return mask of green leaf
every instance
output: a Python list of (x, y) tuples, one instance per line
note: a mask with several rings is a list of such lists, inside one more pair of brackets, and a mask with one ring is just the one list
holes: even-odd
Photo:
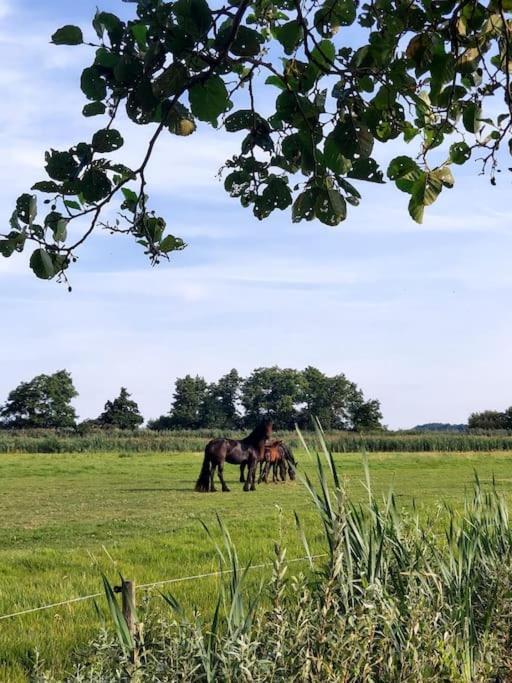
[(384, 183), (383, 174), (374, 158), (366, 158), (364, 159), (357, 159), (353, 161), (351, 170), (348, 173), (348, 177), (381, 184)]
[(421, 223), (423, 219), (424, 207), (432, 204), (437, 198), (442, 189), (442, 183), (440, 179), (435, 177), (432, 173), (428, 173), (421, 171), (419, 177), (415, 182), (411, 190), (411, 199), (409, 203), (409, 212), (411, 216), (416, 222)]
[(416, 222), (421, 224), (423, 221), (424, 209), (424, 205), (422, 201), (417, 197), (413, 195), (410, 200), (408, 206), (408, 210), (410, 215)]
[(454, 163), (460, 165), (464, 164), (471, 156), (471, 150), (467, 143), (463, 142), (451, 144), (449, 152), (450, 160)]
[(405, 156), (399, 156), (392, 160), (388, 167), (387, 175), (390, 180), (394, 180), (398, 188), (404, 192), (411, 193), (415, 184), (424, 174), (423, 172), (415, 161), (409, 157)]
[(67, 227), (69, 220), (62, 218), (57, 223), (54, 232), (54, 238), (56, 242), (64, 242), (67, 237)]
[(292, 204), (292, 198), (290, 189), (287, 180), (284, 178), (272, 175), (268, 178), (266, 186), (261, 196), (256, 199), (254, 209), (254, 213), (260, 220), (269, 216), (271, 212), (276, 209), (283, 210)]
[(97, 101), (98, 102), (93, 102), (89, 104), (85, 105), (82, 112), (85, 117), (90, 117), (104, 114), (106, 110), (106, 106), (103, 102)]
[(269, 85), (273, 85), (280, 89), (280, 90), (284, 90), (286, 88), (286, 84), (284, 80), (279, 77), (275, 75), (271, 75), (265, 80), (265, 84)]
[(314, 19), (314, 25), (321, 35), (326, 36), (332, 36), (337, 32), (340, 26), (349, 26), (356, 20), (356, 3), (352, 0), (326, 0), (323, 5), (316, 13)]
[(14, 253), (15, 249), (15, 245), (13, 241), (9, 239), (0, 239), (0, 253), (3, 257), (8, 258)]
[(231, 104), (229, 98), (227, 90), (223, 80), (218, 76), (214, 75), (209, 77), (204, 83), (198, 83), (192, 86), (189, 91), (189, 96), (192, 113), (199, 119), (216, 125), (218, 116), (228, 110)]
[(323, 223), (330, 226), (338, 225), (341, 221), (345, 220), (347, 214), (346, 201), (339, 191), (333, 188), (318, 190), (315, 202), (315, 216)]
[(231, 53), (237, 56), (241, 56), (252, 57), (258, 55), (261, 49), (261, 45), (265, 41), (259, 32), (242, 25), (238, 29), (236, 36), (230, 48)]
[(270, 131), (270, 127), (265, 119), (257, 113), (250, 110), (240, 110), (228, 116), (225, 120), (225, 129), (229, 132), (237, 132), (246, 129), (250, 130), (257, 129), (268, 132)]
[(67, 208), (79, 211), (83, 208), (81, 206), (77, 201), (71, 200), (65, 200), (64, 203)]
[(443, 166), (438, 168), (431, 172), (431, 177), (440, 180), (443, 186), (447, 188), (452, 188), (454, 185), (454, 178), (450, 168), (447, 166)]
[(297, 48), (301, 41), (303, 34), (303, 29), (297, 20), (292, 20), (275, 28), (273, 33), (275, 37), (283, 47), (286, 54), (291, 55)]
[(226, 178), (224, 183), (224, 187), (231, 197), (241, 197), (246, 191), (248, 189), (251, 177), (245, 170), (238, 170), (229, 174)]
[(52, 279), (56, 273), (52, 259), (45, 249), (40, 248), (34, 251), (30, 259), (30, 266), (32, 270), (38, 278), (48, 280)]
[(102, 100), (106, 97), (107, 91), (106, 83), (97, 67), (95, 66), (86, 68), (82, 73), (81, 80), (81, 89), (88, 99), (98, 101)]
[(96, 51), (95, 64), (96, 65), (110, 69), (114, 69), (119, 62), (120, 58), (119, 54), (112, 51), (104, 47), (101, 47)]
[(160, 243), (159, 248), (161, 252), (166, 253), (183, 250), (187, 245), (183, 240), (172, 235), (167, 235)]
[[(20, 229), (17, 220), (16, 211), (11, 218), (11, 225), (14, 229), (7, 235), (7, 239), (0, 240), (0, 254), (7, 258), (11, 256), (15, 251), (22, 252), (24, 248), (26, 240), (27, 239), (25, 233), (17, 231)], [(31, 227), (34, 229), (35, 225)]]
[(105, 29), (107, 32), (112, 45), (117, 45), (121, 43), (124, 33), (124, 23), (115, 15), (108, 12), (98, 11), (95, 16), (92, 23), (95, 30), (100, 40), (103, 40)]
[(131, 24), (131, 31), (136, 41), (138, 46), (141, 50), (145, 50), (147, 47), (147, 40), (148, 28), (145, 24), (141, 23)]
[(155, 80), (153, 84), (153, 92), (157, 98), (164, 99), (177, 94), (181, 92), (186, 83), (189, 76), (187, 69), (181, 62), (173, 62), (170, 66), (163, 71)]
[(52, 181), (41, 181), (34, 184), (31, 189), (37, 191), (44, 193), (57, 194), (60, 192), (61, 188), (58, 184)]
[(308, 188), (298, 195), (292, 207), (292, 222), (298, 222), (304, 219), (310, 221), (315, 217), (315, 204), (317, 193), (316, 188)]
[(323, 71), (328, 72), (332, 70), (332, 66), (335, 62), (336, 52), (334, 45), (330, 40), (324, 39), (312, 51), (310, 60), (314, 67), (321, 69)]
[(92, 168), (85, 172), (82, 178), (80, 186), (81, 192), (86, 202), (93, 203), (100, 201), (108, 196), (112, 188), (110, 180), (104, 172), (96, 168)]
[(207, 2), (204, 0), (178, 0), (174, 4), (173, 9), (179, 25), (189, 34), (195, 38), (201, 38), (207, 34), (212, 24), (212, 14)]
[(22, 222), (28, 225), (32, 224), (37, 214), (37, 201), (35, 196), (26, 193), (18, 197), (16, 204), (16, 215)]
[(109, 129), (103, 129), (96, 132), (93, 137), (92, 141), (92, 145), (95, 151), (101, 153), (107, 153), (115, 151), (123, 147), (124, 141), (119, 131), (111, 128)]
[(77, 45), (83, 43), (83, 35), (81, 30), (79, 27), (72, 25), (66, 25), (56, 31), (52, 36), (52, 42), (57, 45)]
[(64, 181), (74, 179), (78, 171), (78, 163), (70, 152), (61, 152), (52, 150), (45, 155), (46, 163), (45, 167), (48, 174), (53, 180)]
[(471, 102), (464, 108), (463, 115), (463, 123), (465, 128), (468, 132), (475, 133), (479, 130), (479, 120), (481, 116), (481, 111), (480, 106), (473, 102)]
[(325, 140), (324, 149), (324, 161), (327, 167), (335, 173), (338, 174), (346, 174), (352, 168), (352, 162), (341, 153), (339, 143), (336, 137), (333, 133), (330, 133)]
[(143, 73), (143, 66), (140, 60), (130, 55), (124, 55), (115, 66), (114, 71), (114, 75), (118, 84), (124, 86), (131, 87), (133, 88), (135, 84), (139, 83)]

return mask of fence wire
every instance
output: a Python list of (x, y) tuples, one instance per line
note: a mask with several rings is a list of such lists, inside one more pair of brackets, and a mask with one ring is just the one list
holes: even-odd
[[(31, 608), (8, 614), (0, 615), (0, 621), (16, 617), (48, 610), (85, 601), (102, 597), (104, 592), (97, 593), (73, 598), (68, 600), (52, 603), (43, 606)], [(234, 569), (227, 569), (183, 577), (177, 577), (144, 584), (137, 584), (136, 588), (142, 590), (148, 590), (157, 586), (174, 584), (206, 578), (220, 576), (233, 573)], [(312, 561), (327, 556), (327, 553), (320, 554), (291, 559), (286, 563), (290, 564), (302, 561)], [(261, 569), (274, 566), (272, 562), (255, 565), (250, 565), (249, 570)]]

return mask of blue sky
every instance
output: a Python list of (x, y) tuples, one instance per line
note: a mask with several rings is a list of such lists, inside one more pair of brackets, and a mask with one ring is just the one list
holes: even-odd
[[(312, 364), (329, 373), (343, 372), (361, 386), (367, 396), (381, 399), (385, 423), (394, 428), (430, 421), (465, 421), (470, 412), (488, 408), (503, 409), (512, 403), (512, 365), (509, 361), (512, 318), (510, 304), (512, 292), (510, 209), (510, 180), (505, 176), (494, 189), (475, 164), (456, 170), (456, 186), (429, 209), (423, 226), (412, 223), (406, 212), (406, 197), (391, 186), (362, 186), (363, 201), (338, 228), (327, 228), (317, 222), (293, 225), (289, 215), (279, 212), (263, 223), (227, 196), (215, 176), (219, 167), (237, 148), (237, 138), (205, 127), (189, 139), (167, 138), (154, 158), (149, 176), (152, 203), (168, 220), (170, 230), (190, 243), (188, 249), (157, 269), (151, 268), (140, 251), (126, 239), (99, 234), (86, 246), (71, 273), (73, 293), (56, 284), (39, 281), (28, 272), (24, 257), (0, 261), (1, 350), (0, 403), (17, 383), (39, 373), (68, 368), (81, 395), (75, 403), (82, 418), (95, 416), (122, 385), (128, 386), (147, 419), (168, 411), (174, 379), (191, 372), (212, 380), (235, 366), (243, 375), (260, 366), (303, 367)], [(78, 85), (80, 71), (91, 59), (87, 49), (49, 46), (49, 36), (60, 24), (77, 23), (87, 27), (97, 2), (0, 0), (0, 82), (3, 100), (0, 112), (0, 204), (5, 225), (17, 196), (40, 178), (45, 148), (64, 148), (90, 136), (99, 120), (84, 120), (80, 114), (84, 101)], [(150, 130), (133, 128), (123, 158), (139, 160)], [(130, 12), (132, 6), (113, 0), (99, 3), (102, 8)], [(382, 149), (383, 160), (397, 151)]]

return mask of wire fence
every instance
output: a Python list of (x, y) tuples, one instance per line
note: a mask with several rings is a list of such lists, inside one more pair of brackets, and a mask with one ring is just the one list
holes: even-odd
[[(0, 615), (0, 621), (29, 614), (45, 611), (98, 598), (104, 596), (103, 592), (78, 597), (37, 607), (22, 610), (4, 615)], [(175, 584), (207, 578), (220, 576), (233, 573), (234, 569), (226, 569), (194, 575), (161, 580), (155, 582), (137, 585), (137, 590), (149, 590), (158, 586)], [(288, 564), (304, 561), (311, 561), (328, 556), (326, 553), (288, 559)], [(249, 566), (249, 570), (253, 570), (272, 567), (273, 563), (269, 562)]]

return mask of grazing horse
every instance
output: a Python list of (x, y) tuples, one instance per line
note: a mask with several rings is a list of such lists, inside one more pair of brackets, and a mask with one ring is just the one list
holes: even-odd
[[(260, 469), (258, 484), (262, 481), (268, 484), (268, 474), (271, 464), (273, 469), (273, 481), (277, 484), (277, 474), (278, 470), (282, 481), (286, 481), (286, 474), (291, 480), (295, 480), (297, 463), (294, 458), (291, 448), (279, 440), (265, 444), (265, 447), (263, 459), (259, 459)], [(240, 467), (240, 482), (244, 484), (245, 478), (244, 474), (246, 463), (242, 463)]]
[(282, 482), (286, 480), (287, 472), (290, 480), (294, 480), (296, 476), (295, 471), (297, 464), (289, 447), (281, 441), (275, 441), (265, 446), (264, 460), (260, 466), (260, 471), (259, 482), (263, 481), (268, 484), (268, 475), (271, 468), (272, 470), (272, 479), (273, 483), (278, 483), (280, 475)]
[(263, 460), (264, 455), (265, 443), (272, 433), (272, 420), (264, 420), (258, 424), (250, 434), (242, 440), (224, 439), (215, 439), (206, 444), (204, 459), (200, 474), (195, 487), (195, 491), (202, 492), (215, 491), (214, 480), (215, 469), (217, 469), (223, 491), (230, 491), (224, 480), (223, 471), (225, 462), (237, 465), (247, 464), (249, 471), (244, 486), (244, 491), (255, 490), (255, 483), (257, 462)]

